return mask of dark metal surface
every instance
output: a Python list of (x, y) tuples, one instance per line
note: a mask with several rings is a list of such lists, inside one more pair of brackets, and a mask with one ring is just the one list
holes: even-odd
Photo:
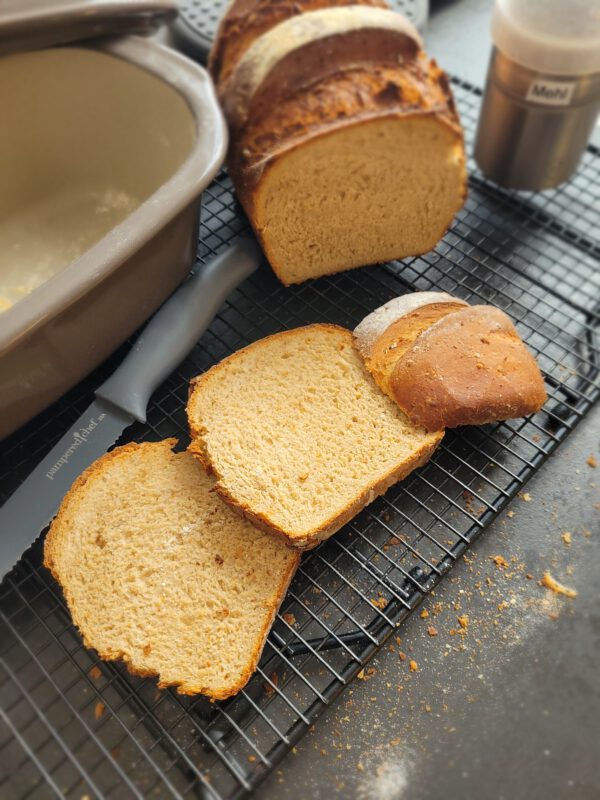
[[(97, 663), (71, 626), (60, 592), (40, 564), (39, 543), (2, 584), (0, 592), (1, 658), (0, 688), (4, 730), (0, 763), (10, 765), (0, 795), (43, 797), (49, 782), (77, 796), (95, 792), (106, 797), (177, 796), (228, 797), (254, 786), (269, 772), (404, 619), (575, 426), (598, 398), (599, 245), (591, 214), (600, 201), (599, 154), (591, 149), (579, 174), (563, 189), (536, 198), (498, 190), (473, 171), (468, 202), (449, 232), (430, 254), (398, 264), (366, 268), (286, 289), (264, 268), (233, 294), (189, 358), (155, 394), (146, 426), (135, 425), (127, 431), (135, 440), (177, 435), (185, 441), (184, 405), (188, 379), (246, 343), (279, 330), (320, 320), (352, 326), (365, 314), (394, 295), (415, 289), (444, 289), (473, 302), (490, 302), (507, 311), (539, 360), (547, 381), (549, 400), (544, 411), (533, 418), (449, 433), (430, 463), (375, 502), (329, 542), (306, 555), (272, 631), (257, 673), (238, 698), (215, 704), (156, 690), (155, 681), (130, 677), (122, 666)], [(1, 488), (7, 495), (81, 411), (106, 371), (101, 371), (4, 446)], [(220, 250), (247, 227), (223, 175), (205, 194), (200, 255), (203, 259)], [(472, 136), (480, 98), (470, 86), (456, 83), (454, 88), (467, 133)]]

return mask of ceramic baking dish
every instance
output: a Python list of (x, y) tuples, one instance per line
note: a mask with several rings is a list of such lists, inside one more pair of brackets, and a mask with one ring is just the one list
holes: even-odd
[(202, 68), (153, 41), (130, 36), (101, 43), (21, 52), (0, 57), (0, 187), (0, 302), (5, 310), (0, 311), (0, 439), (7, 435), (65, 392), (104, 359), (148, 317), (185, 276), (196, 255), (201, 192), (217, 172), (226, 152), (226, 130), (209, 78)]

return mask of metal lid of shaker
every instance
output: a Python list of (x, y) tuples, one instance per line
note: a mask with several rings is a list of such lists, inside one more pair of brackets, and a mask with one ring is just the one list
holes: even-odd
[(582, 75), (600, 72), (600, 0), (496, 0), (492, 21), (492, 39), (497, 48), (511, 60), (527, 68), (548, 74), (563, 75)]

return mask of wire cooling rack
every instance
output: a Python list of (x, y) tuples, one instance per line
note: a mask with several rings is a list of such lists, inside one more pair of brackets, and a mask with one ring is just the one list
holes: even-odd
[[(207, 59), (210, 48), (215, 37), (219, 22), (229, 4), (229, 0), (179, 0), (179, 14), (175, 22), (172, 26), (172, 31), (178, 45), (193, 57), (203, 62)], [(391, 0), (389, 5), (402, 13), (420, 29), (425, 23), (428, 15), (429, 0)]]
[[(598, 396), (600, 288), (600, 153), (590, 148), (578, 174), (561, 190), (535, 195), (502, 191), (485, 181), (471, 163), (470, 195), (450, 231), (431, 253), (399, 263), (353, 271), (290, 288), (281, 287), (266, 266), (233, 293), (195, 349), (153, 397), (147, 424), (127, 429), (126, 439), (186, 438), (184, 406), (189, 379), (248, 342), (286, 328), (323, 320), (351, 327), (368, 312), (395, 295), (413, 290), (442, 289), (475, 303), (492, 303), (508, 312), (542, 367), (550, 397), (543, 411), (531, 418), (449, 432), (431, 462), (380, 498), (324, 545), (305, 555), (271, 633), (256, 675), (237, 697), (222, 703), (181, 697), (171, 690), (158, 691), (154, 680), (131, 677), (121, 665), (103, 663), (81, 645), (58, 588), (41, 564), (41, 543), (37, 542), (0, 586), (0, 797), (46, 798), (53, 792), (71, 797), (237, 797), (258, 784), (475, 539), (582, 418)], [(115, 368), (126, 347), (105, 366), (3, 445), (0, 484), (3, 499), (12, 491), (89, 403), (93, 389)], [(224, 174), (205, 193), (199, 257), (203, 260), (229, 244), (247, 226)], [(453, 84), (470, 145), (480, 102), (479, 92), (464, 83)]]

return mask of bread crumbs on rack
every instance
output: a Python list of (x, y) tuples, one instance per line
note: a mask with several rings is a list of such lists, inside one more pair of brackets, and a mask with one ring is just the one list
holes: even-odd
[(296, 624), (296, 619), (293, 613), (283, 613), (282, 617), (286, 623), (292, 626)]
[(102, 676), (102, 672), (98, 665), (94, 665), (89, 671), (89, 675), (92, 679), (97, 680)]
[(554, 592), (569, 598), (573, 598), (577, 597), (577, 592), (576, 590), (566, 586), (555, 579), (552, 576), (549, 572), (545, 572), (539, 584)]
[(379, 599), (371, 599), (371, 604), (377, 608), (381, 609), (379, 610), (384, 610), (387, 606), (389, 602), (386, 598), (382, 597), (377, 598)]
[(95, 706), (94, 711), (94, 718), (97, 720), (101, 718), (104, 713), (105, 709), (105, 704), (99, 701), (98, 701)]

